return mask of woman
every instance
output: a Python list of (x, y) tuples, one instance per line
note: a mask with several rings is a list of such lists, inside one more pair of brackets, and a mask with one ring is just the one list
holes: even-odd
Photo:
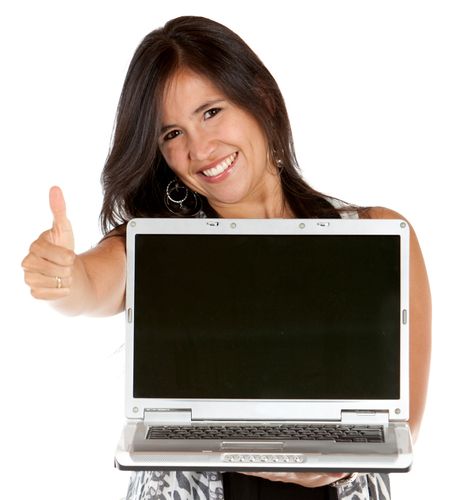
[[(79, 255), (74, 254), (73, 234), (60, 188), (51, 188), (50, 203), (54, 218), (53, 227), (33, 242), (23, 264), (25, 279), (34, 297), (48, 300), (59, 310), (68, 314), (108, 315), (122, 311), (124, 307), (125, 275), (125, 223), (133, 217), (226, 217), (254, 218), (333, 217), (402, 218), (399, 214), (384, 208), (362, 208), (348, 205), (319, 193), (306, 184), (299, 172), (286, 108), (276, 82), (258, 58), (238, 36), (222, 25), (201, 17), (182, 17), (170, 21), (162, 28), (151, 32), (139, 46), (130, 64), (119, 103), (113, 144), (103, 172), (104, 197), (101, 218), (105, 238), (94, 248)], [(195, 490), (198, 498), (312, 498), (349, 498), (358, 493), (358, 498), (389, 498), (388, 478), (377, 474), (354, 475), (309, 473), (265, 473), (243, 474), (143, 472), (133, 475), (128, 495), (129, 500), (157, 498), (192, 498)], [(416, 438), (424, 408), (429, 364), (431, 301), (426, 271), (417, 239), (412, 229), (411, 248), (411, 396), (410, 425)]]

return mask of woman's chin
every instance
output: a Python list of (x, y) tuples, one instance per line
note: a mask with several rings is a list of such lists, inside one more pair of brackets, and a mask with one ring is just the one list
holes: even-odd
[(221, 208), (230, 208), (237, 207), (245, 203), (245, 198), (246, 197), (231, 193), (229, 194), (218, 197), (212, 197), (207, 199), (213, 207)]

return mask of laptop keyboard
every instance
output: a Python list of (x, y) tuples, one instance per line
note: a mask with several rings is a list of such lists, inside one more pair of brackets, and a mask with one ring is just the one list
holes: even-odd
[(320, 440), (340, 442), (384, 443), (384, 433), (383, 426), (337, 425), (314, 425), (284, 424), (271, 426), (265, 425), (240, 426), (234, 425), (201, 425), (179, 426), (153, 426), (148, 428), (147, 439), (172, 439), (185, 440), (189, 439), (230, 440), (316, 440)]

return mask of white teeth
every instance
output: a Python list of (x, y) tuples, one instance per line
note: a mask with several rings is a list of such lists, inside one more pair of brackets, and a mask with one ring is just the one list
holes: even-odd
[(216, 176), (224, 172), (234, 161), (238, 153), (234, 153), (224, 160), (218, 165), (217, 166), (207, 170), (204, 170), (202, 173), (207, 176), (211, 177)]

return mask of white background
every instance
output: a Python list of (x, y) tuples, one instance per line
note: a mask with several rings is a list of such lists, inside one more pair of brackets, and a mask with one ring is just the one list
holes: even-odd
[(0, 497), (4, 499), (29, 498), (62, 499), (118, 499), (125, 497), (128, 474), (113, 469), (114, 449), (123, 423), (123, 316), (103, 319), (61, 317), (45, 304), (31, 299), (23, 281), (20, 263), (33, 239), (51, 224), (47, 198), (48, 188), (55, 183), (63, 186), (79, 252), (95, 245), (100, 237), (97, 221), (102, 195), (99, 177), (108, 150), (115, 111), (126, 70), (135, 48), (146, 34), (172, 17), (188, 14), (204, 15), (224, 23), (243, 37), (271, 70), (284, 93), (294, 130), (297, 152), (306, 179), (317, 189), (355, 203), (387, 206), (404, 214), (416, 229), (428, 267), (434, 301), (434, 348), (427, 410), (415, 452), (415, 464), (410, 474), (393, 476), (393, 499), (444, 498), (448, 490), (447, 437), (442, 433), (448, 414), (448, 290), (448, 170), (450, 166), (450, 4), (444, 1), (284, 1), (270, 2), (152, 1), (2, 2), (0, 14), (1, 87), (0, 98), (1, 142), (1, 251), (2, 319), (0, 361), (1, 409)]

